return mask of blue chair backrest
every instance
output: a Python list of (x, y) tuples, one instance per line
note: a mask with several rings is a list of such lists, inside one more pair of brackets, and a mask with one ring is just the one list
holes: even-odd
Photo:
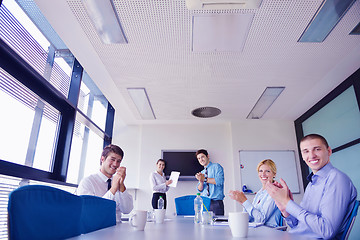
[[(177, 215), (193, 215), (195, 214), (194, 207), (194, 200), (196, 196), (197, 195), (188, 195), (184, 196), (175, 198), (175, 202)], [(203, 200), (203, 202), (207, 209), (208, 210), (210, 211), (210, 204), (211, 200), (210, 198), (201, 196)], [(206, 211), (205, 207), (203, 207), (203, 211)]]
[(99, 197), (86, 195), (81, 195), (80, 197), (82, 200), (81, 224), (82, 229), (81, 233), (86, 233), (111, 226), (116, 225), (116, 205), (115, 201), (110, 200)]
[(8, 210), (8, 219), (9, 239), (19, 240), (24, 239), (34, 239), (41, 240), (70, 238), (81, 234), (80, 219), (82, 207), (81, 206), (81, 199), (75, 195), (59, 189), (47, 186), (35, 185), (31, 185), (21, 187), (15, 190), (9, 195)]
[(347, 240), (349, 236), (354, 223), (356, 218), (359, 206), (359, 200), (356, 200), (353, 208), (348, 222), (347, 223), (345, 227), (345, 229), (341, 237), (341, 240)]

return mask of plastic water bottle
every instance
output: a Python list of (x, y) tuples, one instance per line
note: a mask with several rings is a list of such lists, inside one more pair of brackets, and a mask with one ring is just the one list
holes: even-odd
[(198, 194), (197, 192), (197, 195), (195, 199), (194, 200), (194, 208), (195, 214), (194, 219), (194, 223), (201, 223), (202, 219), (203, 200), (202, 199), (199, 192)]
[(158, 204), (157, 205), (158, 209), (164, 209), (164, 200), (161, 195), (160, 197), (159, 195)]

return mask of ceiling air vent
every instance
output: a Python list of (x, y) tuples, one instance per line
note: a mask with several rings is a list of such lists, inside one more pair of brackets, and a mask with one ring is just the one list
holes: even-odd
[(213, 107), (202, 107), (195, 109), (192, 111), (192, 115), (193, 115), (197, 117), (203, 118), (207, 118), (214, 117), (220, 114), (221, 112), (221, 110), (217, 108)]
[(208, 10), (229, 9), (255, 9), (259, 8), (260, 4), (261, 4), (262, 0), (186, 0), (186, 5), (189, 10)]

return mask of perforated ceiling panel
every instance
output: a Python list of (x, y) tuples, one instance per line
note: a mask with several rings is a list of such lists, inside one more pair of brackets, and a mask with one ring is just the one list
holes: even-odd
[[(213, 119), (224, 120), (245, 119), (251, 109), (267, 86), (286, 86), (285, 90), (268, 112), (264, 115), (265, 119), (294, 119), (303, 113), (300, 104), (305, 103), (310, 107), (345, 78), (335, 79), (329, 85), (325, 80), (328, 74), (360, 47), (360, 36), (347, 34), (360, 22), (360, 2), (356, 2), (323, 43), (301, 43), (297, 41), (321, 4), (322, 0), (263, 0), (259, 9), (204, 11), (189, 11), (182, 0), (144, 0), (134, 1), (114, 0), (114, 4), (129, 44), (118, 44), (106, 45), (101, 42), (89, 19), (81, 1), (67, 1), (69, 7), (128, 105), (137, 120), (141, 118), (125, 89), (133, 87), (145, 87), (158, 120), (193, 120), (192, 110), (199, 107), (210, 106), (219, 108), (222, 113)], [(191, 51), (192, 31), (192, 15), (220, 14), (233, 14), (254, 13), (254, 18), (242, 52), (211, 52), (195, 53)], [(321, 91), (309, 101), (307, 94), (315, 86), (321, 87)], [(101, 85), (101, 78), (94, 81)], [(353, 63), (359, 67), (359, 63)]]

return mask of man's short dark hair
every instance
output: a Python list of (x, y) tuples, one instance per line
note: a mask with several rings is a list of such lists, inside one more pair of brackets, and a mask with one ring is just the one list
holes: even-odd
[(318, 134), (309, 134), (305, 136), (301, 139), (300, 143), (306, 140), (319, 139), (323, 142), (322, 143), (326, 146), (327, 149), (329, 146), (329, 145), (326, 139), (322, 136)]
[(121, 156), (122, 159), (124, 155), (124, 154), (123, 150), (118, 146), (116, 145), (110, 144), (108, 145), (104, 148), (101, 156), (105, 158), (106, 159), (109, 154), (110, 153), (112, 152)]
[(163, 162), (165, 165), (166, 163), (164, 159), (158, 159), (156, 163), (157, 165), (159, 162)]
[(198, 150), (196, 153), (196, 157), (198, 154), (202, 154), (201, 153), (205, 155), (206, 156), (208, 156), (208, 154), (207, 150), (203, 149)]

